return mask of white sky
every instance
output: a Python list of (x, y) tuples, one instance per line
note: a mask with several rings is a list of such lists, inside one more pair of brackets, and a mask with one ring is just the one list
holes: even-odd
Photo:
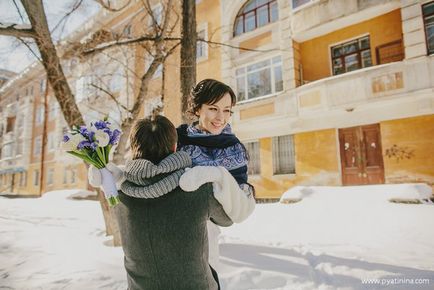
[[(16, 39), (8, 36), (0, 36), (0, 69), (4, 69), (16, 72), (20, 72), (27, 66), (36, 60), (29, 52), (29, 50)], [(54, 35), (55, 40), (66, 36), (75, 29), (99, 9), (99, 5), (92, 0), (83, 0), (80, 8), (71, 15), (66, 22), (64, 22), (55, 30)], [(46, 12), (49, 25), (51, 29), (56, 25), (65, 14), (69, 12), (78, 0), (47, 0), (43, 1)], [(0, 22), (5, 23), (23, 23), (12, 0), (0, 0)], [(19, 0), (14, 1), (19, 5), (21, 5)], [(23, 16), (26, 17), (25, 12), (22, 12)], [(24, 18), (27, 24), (28, 20)], [(20, 11), (23, 11), (22, 6)]]

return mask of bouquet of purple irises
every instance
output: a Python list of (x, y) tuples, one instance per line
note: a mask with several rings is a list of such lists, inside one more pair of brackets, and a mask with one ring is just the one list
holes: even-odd
[(107, 200), (110, 206), (116, 205), (119, 201), (118, 193), (116, 187), (113, 177), (110, 172), (105, 168), (109, 160), (109, 154), (112, 147), (118, 143), (121, 134), (120, 130), (111, 128), (111, 123), (104, 119), (104, 120), (91, 123), (89, 127), (84, 126), (76, 127), (74, 126), (72, 130), (64, 135), (62, 147), (68, 153), (81, 159), (97, 168), (101, 171), (102, 181), (102, 186)]

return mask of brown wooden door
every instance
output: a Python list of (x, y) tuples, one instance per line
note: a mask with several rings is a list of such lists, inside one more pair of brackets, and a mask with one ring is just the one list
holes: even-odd
[(370, 125), (339, 129), (339, 139), (343, 185), (379, 184), (384, 183), (384, 170), (381, 145), (380, 129), (379, 124), (374, 124)]

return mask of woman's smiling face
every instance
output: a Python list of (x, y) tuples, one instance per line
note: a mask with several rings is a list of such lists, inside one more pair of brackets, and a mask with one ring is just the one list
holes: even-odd
[(226, 93), (220, 100), (213, 104), (203, 104), (197, 112), (199, 119), (199, 128), (212, 134), (216, 135), (220, 134), (228, 122), (231, 116), (232, 102), (230, 94)]

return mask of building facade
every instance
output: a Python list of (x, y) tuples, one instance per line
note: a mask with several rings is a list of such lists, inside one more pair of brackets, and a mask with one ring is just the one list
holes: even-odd
[(433, 59), (431, 55), (433, 42), (431, 21), (434, 1), (295, 1), (266, 1), (222, 1), (222, 38), (224, 43), (255, 50), (251, 51), (228, 49), (222, 55), (222, 78), (236, 88), (239, 101), (232, 120), (234, 129), (250, 150), (252, 181), (256, 186), (260, 197), (278, 197), (292, 185), (353, 185), (410, 182), (424, 182), (432, 185), (434, 181), (433, 137), (434, 131)]
[[(249, 179), (256, 186), (258, 198), (278, 198), (289, 188), (296, 185), (355, 185), (412, 182), (434, 183), (434, 1), (410, 0), (202, 0), (196, 2), (197, 32), (199, 38), (210, 42), (199, 41), (197, 48), (197, 79), (216, 78), (228, 83), (236, 91), (238, 99), (231, 122), (235, 132), (245, 145), (250, 154)], [(43, 73), (34, 68), (1, 89), (2, 102), (21, 96), (31, 95), (16, 112), (26, 112), (27, 131), (19, 129), (16, 120), (14, 129), (21, 138), (3, 134), (1, 160), (3, 176), (2, 184), (10, 186), (12, 177), (21, 181), (20, 172), (26, 172), (24, 191), (34, 193), (62, 188), (87, 188), (86, 168), (81, 162), (52, 147), (51, 142), (58, 145), (67, 125), (60, 114), (40, 124), (41, 104), (47, 104), (49, 112), (58, 108), (50, 92), (45, 95), (40, 90)], [(152, 59), (149, 48), (139, 45), (117, 47), (83, 58), (73, 56), (70, 45), (66, 44), (61, 49), (64, 67), (78, 104), (87, 121), (98, 119), (108, 113), (113, 122), (118, 124), (129, 115), (118, 107), (131, 106), (140, 88), (140, 78)], [(69, 37), (67, 43), (76, 42), (96, 45), (120, 35), (127, 39), (146, 34), (152, 20), (140, 2), (133, 2), (129, 8), (119, 13), (101, 12)], [(177, 48), (157, 70), (149, 84), (147, 96), (140, 115), (145, 116), (160, 105), (164, 113), (178, 126), (181, 121), (181, 104), (179, 76), (180, 52)], [(17, 145), (20, 140), (33, 140), (27, 145), (29, 154), (12, 161), (9, 146), (11, 137)], [(165, 5), (155, 0), (151, 8), (158, 24), (164, 20)], [(2, 111), (2, 125), (11, 127), (12, 108)], [(175, 5), (170, 21), (175, 24), (181, 8)], [(36, 85), (32, 94), (25, 92), (30, 79)], [(174, 26), (174, 33), (180, 33), (179, 24)], [(19, 193), (14, 180), (14, 186), (10, 191)]]

